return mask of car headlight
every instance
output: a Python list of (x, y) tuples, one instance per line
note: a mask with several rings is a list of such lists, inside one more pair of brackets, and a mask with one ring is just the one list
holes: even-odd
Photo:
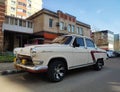
[(32, 57), (35, 57), (37, 52), (37, 48), (31, 48), (31, 51), (30, 52)]
[(33, 63), (36, 65), (42, 65), (44, 61), (34, 61)]

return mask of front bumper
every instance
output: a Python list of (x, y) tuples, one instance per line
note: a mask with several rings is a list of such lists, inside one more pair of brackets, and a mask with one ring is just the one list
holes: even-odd
[(39, 65), (34, 66), (30, 66), (19, 64), (14, 64), (16, 69), (21, 70), (22, 70), (34, 73), (46, 72), (48, 68), (48, 66), (37, 66)]

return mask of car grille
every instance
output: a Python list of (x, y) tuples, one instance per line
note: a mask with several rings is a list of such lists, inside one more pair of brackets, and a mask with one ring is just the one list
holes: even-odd
[(17, 60), (18, 65), (19, 64), (28, 65), (34, 65), (31, 57), (29, 56), (22, 55), (18, 55)]

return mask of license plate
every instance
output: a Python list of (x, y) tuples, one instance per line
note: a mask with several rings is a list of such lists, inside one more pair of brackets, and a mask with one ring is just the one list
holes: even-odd
[(25, 65), (27, 61), (26, 59), (22, 59), (22, 64)]

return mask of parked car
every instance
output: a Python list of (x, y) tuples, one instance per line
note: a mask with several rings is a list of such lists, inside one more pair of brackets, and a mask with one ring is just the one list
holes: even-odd
[(115, 58), (116, 57), (120, 57), (120, 51), (114, 51)]
[(58, 37), (54, 40), (53, 40), (51, 44), (37, 45), (28, 46), (23, 48), (20, 48), (18, 52), (17, 52), (16, 48), (15, 51), (16, 57), (14, 60), (14, 64), (17, 70), (24, 70), (29, 72), (38, 73), (43, 72), (47, 72), (48, 76), (48, 78), (52, 81), (57, 82), (63, 80), (64, 77), (67, 71), (72, 69), (89, 66), (93, 65), (96, 70), (101, 70), (104, 64), (104, 60), (107, 58), (106, 51), (98, 48), (97, 47), (92, 40), (93, 39), (84, 36), (74, 35), (66, 35)]
[(115, 56), (115, 54), (113, 50), (106, 50), (108, 58), (116, 57)]

